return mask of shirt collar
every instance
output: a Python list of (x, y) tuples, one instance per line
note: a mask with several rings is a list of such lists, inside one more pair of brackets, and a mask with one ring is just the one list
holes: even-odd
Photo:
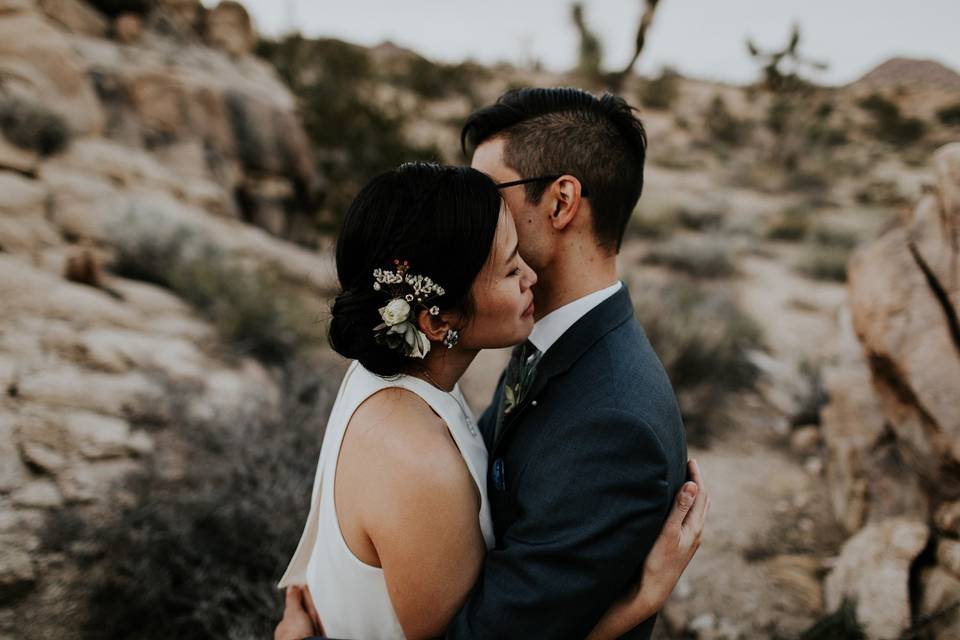
[(619, 291), (622, 286), (622, 282), (618, 281), (616, 283), (606, 288), (594, 292), (566, 304), (548, 314), (535, 323), (534, 327), (529, 337), (530, 342), (542, 353), (546, 352), (565, 332), (581, 318), (598, 305)]

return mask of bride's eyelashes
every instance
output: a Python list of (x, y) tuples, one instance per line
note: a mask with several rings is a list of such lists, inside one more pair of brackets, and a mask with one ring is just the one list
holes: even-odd
[(521, 269), (519, 266), (510, 272), (510, 277), (519, 276), (521, 273)]

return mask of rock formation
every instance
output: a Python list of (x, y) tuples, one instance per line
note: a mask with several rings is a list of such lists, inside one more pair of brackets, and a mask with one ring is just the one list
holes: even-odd
[[(960, 601), (960, 564), (955, 539), (960, 533), (960, 281), (960, 142), (942, 147), (933, 158), (935, 185), (899, 225), (853, 255), (849, 268), (850, 321), (860, 348), (843, 349), (827, 381), (831, 400), (821, 415), (828, 454), (827, 469), (835, 510), (853, 536), (844, 547), (838, 564), (827, 581), (828, 603), (834, 609), (845, 597), (853, 600), (870, 637), (896, 637), (922, 616), (933, 616), (932, 628), (937, 638), (955, 637), (960, 621), (954, 604)], [(925, 547), (929, 531), (931, 556), (912, 568), (920, 579), (910, 582), (907, 570)], [(872, 592), (869, 583), (883, 586), (883, 593)], [(886, 566), (899, 557), (897, 571)], [(910, 596), (919, 608), (909, 612)], [(866, 576), (876, 570), (878, 578), (871, 580)], [(908, 583), (917, 591), (908, 594)]]

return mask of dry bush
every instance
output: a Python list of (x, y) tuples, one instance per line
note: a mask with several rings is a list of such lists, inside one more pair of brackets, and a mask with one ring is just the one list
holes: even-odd
[(848, 247), (841, 246), (821, 245), (810, 243), (795, 265), (798, 271), (814, 279), (819, 280), (838, 282), (845, 282), (847, 274), (847, 265), (851, 251)]
[(647, 264), (663, 265), (673, 270), (704, 278), (717, 278), (728, 277), (737, 273), (736, 255), (728, 242), (712, 238), (673, 237), (664, 242), (651, 246), (643, 260)]
[(324, 423), (336, 391), (336, 381), (316, 373), (317, 366), (286, 367), (281, 384), (287, 395), (279, 412), (266, 415), (220, 416), (203, 423), (183, 412), (170, 423), (185, 455), (183, 476), (172, 477), (156, 457), (140, 473), (125, 481), (126, 507), (110, 516), (89, 517), (77, 506), (58, 511), (51, 518), (42, 543), (48, 551), (60, 551), (84, 576), (68, 599), (83, 615), (79, 636), (92, 639), (137, 638), (145, 640), (179, 638), (269, 638), (282, 610), (282, 594), (274, 587), (296, 546), (305, 521)]
[(806, 237), (810, 227), (809, 213), (806, 209), (798, 207), (788, 207), (779, 213), (775, 220), (768, 228), (766, 234), (769, 239), (789, 241), (799, 241)]
[(116, 229), (112, 242), (117, 251), (113, 271), (124, 277), (150, 282), (168, 288), (193, 306), (216, 326), (224, 342), (237, 354), (248, 354), (270, 363), (281, 363), (293, 357), (298, 350), (323, 343), (324, 331), (315, 305), (309, 305), (305, 294), (286, 283), (275, 269), (265, 266), (253, 268), (240, 265), (212, 243), (203, 231), (183, 225), (166, 227), (152, 220), (149, 211), (132, 209), (127, 221)]
[(725, 425), (724, 409), (727, 402), (736, 392), (753, 388), (757, 380), (758, 370), (748, 357), (749, 351), (762, 347), (763, 340), (760, 326), (739, 307), (730, 291), (724, 288), (710, 288), (684, 279), (667, 285), (649, 286), (638, 292), (636, 310), (638, 318), (666, 369), (678, 395), (690, 443), (703, 444)]
[(42, 156), (53, 155), (64, 149), (70, 142), (70, 131), (65, 120), (60, 116), (38, 103), (16, 96), (0, 94), (0, 133), (15, 146), (33, 151)]

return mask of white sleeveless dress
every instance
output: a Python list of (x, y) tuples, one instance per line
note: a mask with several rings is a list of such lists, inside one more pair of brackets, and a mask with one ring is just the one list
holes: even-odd
[(487, 452), (473, 416), (458, 386), (449, 394), (422, 380), (411, 376), (384, 379), (370, 372), (357, 362), (353, 362), (345, 375), (329, 418), (319, 459), (306, 526), (294, 555), (277, 587), (308, 584), (327, 636), (371, 640), (404, 638), (403, 632), (390, 601), (382, 569), (364, 563), (351, 552), (341, 534), (334, 504), (334, 478), (341, 445), (349, 421), (360, 404), (376, 392), (389, 387), (405, 388), (421, 397), (446, 424), (461, 453), (480, 494), (479, 524), (487, 549), (493, 548), (494, 538), (486, 487)]

